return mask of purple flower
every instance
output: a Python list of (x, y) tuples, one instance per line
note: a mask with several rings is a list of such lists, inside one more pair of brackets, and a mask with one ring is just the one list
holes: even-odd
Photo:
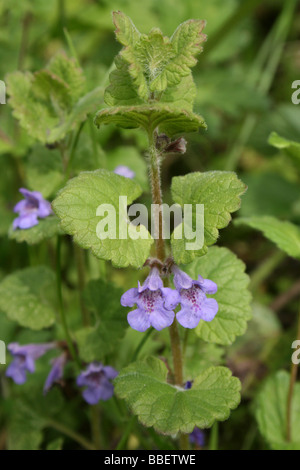
[(27, 229), (32, 227), (38, 224), (38, 218), (44, 218), (50, 215), (52, 211), (50, 203), (44, 199), (41, 193), (36, 191), (30, 191), (22, 187), (19, 191), (22, 193), (25, 199), (22, 200), (17, 203), (14, 208), (14, 212), (20, 214), (13, 222), (13, 229), (19, 228), (22, 229)]
[(52, 367), (44, 385), (44, 394), (46, 394), (50, 389), (55, 382), (57, 382), (62, 379), (63, 375), (63, 370), (65, 365), (67, 361), (67, 354), (64, 352), (59, 356), (55, 358), (51, 361), (52, 365)]
[(124, 165), (119, 165), (114, 169), (114, 173), (115, 173), (122, 176), (132, 179), (135, 177), (135, 172), (133, 171), (128, 167)]
[(197, 427), (195, 427), (191, 434), (189, 436), (190, 443), (195, 445), (199, 447), (203, 447), (205, 444), (205, 436), (204, 432)]
[(11, 377), (15, 383), (20, 384), (25, 383), (26, 379), (26, 373), (27, 371), (31, 373), (35, 372), (35, 360), (46, 353), (49, 350), (55, 347), (55, 343), (31, 344), (21, 346), (17, 343), (11, 343), (8, 345), (8, 349), (12, 355), (13, 355), (14, 359), (7, 369), (6, 372), (6, 376)]
[(88, 404), (92, 405), (97, 404), (101, 400), (105, 401), (109, 399), (113, 396), (114, 387), (110, 380), (114, 379), (119, 373), (113, 368), (109, 366), (104, 366), (100, 363), (94, 362), (89, 364), (86, 370), (81, 373), (77, 378), (77, 385), (81, 387), (82, 385), (87, 387), (83, 392), (83, 397)]
[(179, 293), (171, 288), (163, 287), (163, 283), (160, 277), (158, 268), (153, 267), (143, 286), (139, 283), (137, 288), (131, 288), (121, 296), (121, 302), (122, 306), (132, 307), (136, 304), (138, 308), (130, 312), (127, 317), (129, 325), (134, 329), (141, 332), (145, 331), (151, 326), (159, 331), (169, 326), (173, 323), (175, 315), (173, 311), (179, 302), (180, 298)]
[(211, 298), (207, 298), (205, 294), (214, 294), (217, 290), (217, 285), (212, 281), (208, 279), (204, 279), (199, 275), (197, 280), (192, 280), (185, 272), (181, 271), (178, 267), (174, 266), (173, 269), (174, 277), (173, 282), (180, 295), (181, 310), (175, 315), (178, 321), (184, 328), (195, 328), (201, 319), (205, 321), (212, 321), (218, 310), (218, 304), (216, 300)]
[(187, 390), (192, 388), (192, 381), (187, 381), (184, 386), (184, 389)]

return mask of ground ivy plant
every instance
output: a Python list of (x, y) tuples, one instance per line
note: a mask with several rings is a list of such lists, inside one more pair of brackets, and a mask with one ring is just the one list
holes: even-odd
[[(21, 188), (24, 199), (15, 206), (16, 218), (10, 230), (10, 238), (34, 244), (54, 235), (58, 238), (56, 250), (56, 276), (49, 267), (31, 267), (11, 274), (0, 285), (0, 308), (12, 319), (29, 328), (36, 329), (47, 328), (55, 322), (55, 312), (58, 307), (62, 329), (59, 341), (22, 345), (13, 342), (9, 347), (14, 359), (6, 374), (20, 384), (24, 383), (27, 372), (34, 373), (36, 361), (50, 350), (58, 349), (44, 387), (44, 393), (62, 379), (65, 365), (73, 361), (77, 375), (76, 382), (85, 401), (91, 405), (110, 399), (113, 394), (124, 402), (143, 425), (179, 440), (181, 448), (189, 448), (188, 436), (202, 429), (211, 427), (215, 421), (227, 419), (240, 400), (240, 383), (228, 368), (203, 359), (198, 351), (199, 343), (227, 346), (244, 333), (251, 314), (248, 280), (243, 263), (228, 248), (216, 246), (220, 230), (230, 223), (232, 213), (238, 210), (246, 187), (234, 172), (217, 171), (197, 172), (173, 178), (170, 189), (173, 201), (183, 212), (186, 205), (193, 208), (189, 218), (176, 227), (168, 240), (164, 235), (163, 200), (161, 180), (163, 161), (173, 153), (189, 155), (186, 151), (188, 133), (206, 129), (205, 119), (193, 110), (197, 90), (191, 73), (206, 40), (204, 20), (189, 20), (181, 24), (169, 39), (156, 28), (142, 35), (126, 15), (118, 11), (113, 13), (116, 37), (122, 48), (116, 58), (104, 95), (105, 105), (96, 114), (94, 123), (100, 130), (105, 123), (127, 129), (137, 128), (148, 137), (147, 163), (154, 215), (155, 232), (129, 218), (126, 208), (142, 197), (142, 188), (134, 177), (134, 171), (121, 164), (114, 172), (103, 168), (93, 171), (84, 171), (69, 180), (74, 152), (86, 115), (94, 108), (93, 97), (99, 97), (99, 90), (82, 98), (85, 83), (77, 62), (60, 55), (51, 61), (48, 67), (35, 74), (16, 73), (9, 78), (10, 102), (15, 115), (36, 141), (52, 145), (61, 151), (64, 176), (55, 180), (58, 185), (65, 184), (56, 195), (51, 208), (40, 192)], [(61, 258), (62, 241), (67, 235), (72, 236), (75, 246), (74, 255), (77, 261), (83, 325), (70, 334), (69, 321), (64, 311)], [(96, 258), (109, 262), (116, 268), (140, 270), (140, 282), (126, 290), (104, 279), (91, 280), (84, 289), (83, 250), (88, 249)], [(128, 325), (141, 336), (131, 362), (117, 371), (112, 359)], [(161, 335), (168, 343), (167, 330), (170, 347), (162, 357), (157, 354), (145, 356), (139, 361), (139, 352), (152, 335)], [(201, 247), (186, 249), (193, 240), (186, 237), (183, 227), (186, 222), (195, 234), (198, 229), (196, 205), (204, 205), (203, 242)], [(118, 223), (112, 236), (99, 237), (99, 224), (105, 228), (105, 214), (98, 209), (108, 206), (112, 207)], [(56, 281), (58, 296), (57, 306), (45, 293)], [(188, 343), (192, 345), (196, 359), (192, 368), (186, 353)], [(19, 95), (28, 96), (29, 108), (25, 109)], [(45, 104), (45, 92), (51, 95), (51, 101)], [(126, 198), (125, 207), (120, 204), (120, 198)], [(73, 140), (68, 138), (69, 133), (74, 131)]]

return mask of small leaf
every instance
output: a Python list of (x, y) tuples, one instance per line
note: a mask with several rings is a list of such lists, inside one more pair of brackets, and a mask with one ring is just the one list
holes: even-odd
[[(53, 209), (61, 220), (62, 229), (67, 233), (74, 236), (74, 241), (84, 248), (90, 248), (97, 258), (109, 260), (117, 267), (125, 267), (129, 265), (136, 267), (142, 266), (149, 254), (150, 248), (153, 241), (150, 235), (144, 226), (140, 226), (139, 232), (144, 238), (135, 239), (131, 238), (130, 233), (132, 229), (136, 229), (127, 219), (127, 214), (120, 214), (119, 207), (120, 202), (119, 197), (127, 197), (127, 204), (131, 204), (141, 193), (141, 187), (134, 181), (116, 174), (107, 170), (98, 170), (93, 172), (82, 172), (78, 177), (71, 179), (53, 202)], [(97, 208), (103, 204), (108, 204), (117, 217), (114, 217), (116, 231), (114, 236), (106, 238), (99, 238), (97, 234), (97, 225), (102, 219), (97, 213)], [(124, 228), (124, 239), (119, 237), (119, 219)]]
[(300, 258), (300, 228), (291, 222), (279, 220), (271, 216), (252, 216), (254, 217), (240, 218), (235, 221), (235, 225), (246, 225), (254, 229), (262, 231), (266, 238), (267, 238), (273, 242), (282, 250), (290, 256), (296, 258)]
[(24, 242), (28, 243), (29, 245), (33, 245), (39, 243), (44, 240), (52, 237), (62, 232), (60, 228), (59, 219), (55, 216), (49, 216), (43, 219), (39, 219), (39, 223), (33, 227), (28, 229), (15, 229), (15, 230), (11, 227), (9, 231), (9, 238), (15, 240), (19, 243)]
[(188, 20), (180, 25), (176, 30), (171, 38), (171, 43), (175, 52), (175, 57), (168, 61), (168, 62), (160, 75), (152, 82), (150, 87), (152, 91), (164, 91), (168, 86), (178, 84), (182, 78), (190, 74), (190, 68), (196, 66), (197, 61), (194, 57), (204, 50), (200, 44), (206, 40), (206, 36), (202, 32), (206, 24), (206, 22), (202, 20)]
[(156, 358), (150, 357), (144, 362), (134, 363), (122, 370), (114, 382), (116, 394), (125, 400), (134, 413), (144, 425), (149, 427), (153, 426), (157, 431), (169, 435), (173, 435), (179, 432), (191, 433), (195, 426), (202, 428), (208, 428), (217, 420), (223, 421), (229, 417), (230, 410), (236, 408), (240, 400), (240, 383), (238, 379), (231, 376), (230, 370), (224, 367), (212, 367), (206, 370), (194, 379), (192, 388), (188, 390), (170, 384), (166, 382), (168, 372), (164, 363)]
[[(231, 219), (231, 213), (237, 211), (241, 205), (240, 196), (245, 192), (246, 188), (243, 182), (239, 180), (234, 172), (212, 171), (204, 173), (196, 172), (184, 176), (174, 177), (172, 181), (172, 194), (174, 202), (178, 204), (183, 208), (185, 204), (193, 204), (193, 231), (196, 230), (194, 209), (196, 204), (204, 204), (204, 244), (202, 248), (198, 250), (186, 250), (186, 243), (190, 243), (194, 240), (188, 240), (183, 236), (177, 240), (173, 235), (171, 240), (174, 259), (178, 264), (191, 262), (196, 256), (201, 256), (207, 252), (207, 247), (213, 244), (217, 241), (219, 234), (219, 229), (226, 227), (229, 223)], [(182, 226), (176, 229), (181, 230)]]
[(4, 278), (0, 284), (0, 309), (5, 312), (9, 319), (17, 322), (22, 326), (36, 330), (49, 327), (54, 323), (55, 319), (54, 311), (49, 301), (53, 293), (55, 277), (53, 272), (49, 268), (42, 266), (37, 267), (32, 267), (17, 271), (10, 275)]
[(195, 331), (197, 335), (206, 341), (224, 345), (232, 344), (236, 337), (241, 335), (246, 331), (247, 323), (251, 318), (251, 295), (247, 288), (249, 283), (249, 278), (245, 272), (245, 264), (235, 256), (228, 248), (212, 247), (205, 256), (199, 258), (185, 268), (186, 270), (193, 279), (197, 279), (199, 274), (204, 278), (213, 280), (218, 286), (217, 293), (211, 297), (218, 301), (219, 308), (218, 312), (214, 319), (210, 322), (206, 322), (201, 320)]
[(126, 310), (121, 306), (120, 301), (123, 291), (112, 284), (106, 283), (100, 279), (96, 281), (90, 281), (85, 290), (85, 299), (87, 307), (95, 314), (95, 326), (83, 329), (75, 333), (76, 340), (78, 345), (81, 358), (87, 362), (91, 362), (95, 360), (102, 360), (109, 354), (118, 347), (118, 340), (124, 336), (128, 325), (126, 317)]
[(300, 450), (300, 423), (299, 419), (300, 399), (300, 384), (296, 383), (294, 388), (291, 413), (291, 439), (289, 443), (286, 438), (286, 428), (287, 404), (290, 376), (286, 371), (278, 371), (273, 377), (269, 377), (264, 385), (257, 398), (256, 409), (256, 417), (260, 431), (263, 436), (274, 450)]

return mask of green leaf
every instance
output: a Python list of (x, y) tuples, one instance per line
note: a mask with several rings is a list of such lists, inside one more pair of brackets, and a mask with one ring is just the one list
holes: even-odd
[[(53, 202), (53, 209), (61, 220), (61, 226), (65, 232), (74, 236), (74, 241), (84, 248), (90, 248), (97, 258), (111, 260), (114, 266), (123, 267), (130, 265), (136, 267), (142, 266), (149, 254), (150, 248), (153, 241), (150, 235), (143, 225), (138, 230), (144, 238), (133, 240), (130, 233), (137, 228), (127, 221), (127, 214), (119, 213), (119, 196), (127, 197), (127, 204), (131, 204), (141, 193), (141, 188), (135, 181), (115, 174), (107, 170), (98, 170), (93, 172), (83, 172), (78, 177), (71, 179)], [(114, 238), (100, 239), (97, 234), (97, 225), (102, 219), (97, 213), (97, 208), (103, 204), (110, 204), (116, 215), (116, 230)], [(124, 227), (124, 235), (127, 239), (119, 238), (119, 218)]]
[(130, 19), (123, 12), (114, 12), (113, 17), (116, 28), (116, 37), (124, 47), (116, 58), (115, 62), (116, 68), (110, 75), (110, 84), (106, 90), (104, 98), (106, 103), (110, 108), (101, 110), (97, 115), (95, 121), (97, 126), (103, 123), (113, 123), (125, 128), (143, 127), (146, 131), (153, 130), (159, 125), (162, 131), (171, 136), (177, 133), (197, 131), (201, 127), (206, 127), (203, 118), (193, 113), (193, 106), (196, 95), (196, 89), (190, 69), (196, 64), (195, 56), (202, 51), (201, 44), (206, 37), (201, 32), (206, 22), (199, 20), (189, 20), (178, 27), (171, 39), (165, 37), (159, 29), (155, 28), (150, 31), (149, 35), (140, 34)]
[(268, 140), (269, 144), (281, 150), (282, 149), (289, 155), (296, 158), (296, 159), (300, 159), (300, 143), (298, 142), (292, 141), (280, 136), (276, 132), (272, 132)]
[(27, 187), (29, 189), (41, 192), (44, 198), (47, 198), (55, 193), (56, 191), (61, 185), (64, 179), (63, 172), (61, 153), (56, 149), (51, 150), (41, 145), (37, 145), (30, 154), (25, 168)]
[(247, 288), (249, 283), (249, 278), (245, 272), (245, 266), (243, 262), (236, 257), (236, 255), (226, 248), (216, 247), (211, 247), (206, 255), (196, 260), (185, 269), (193, 279), (197, 279), (199, 274), (204, 278), (213, 280), (218, 285), (218, 292), (212, 296), (217, 300), (219, 307), (218, 313), (211, 322), (206, 322), (201, 320), (195, 331), (197, 335), (206, 341), (224, 345), (232, 344), (236, 337), (244, 333), (247, 327), (247, 322), (251, 317), (251, 295)]
[(55, 276), (53, 272), (48, 268), (43, 266), (32, 267), (17, 271), (6, 277), (0, 284), (0, 308), (12, 321), (16, 321), (22, 326), (36, 330), (49, 327), (54, 323), (55, 319), (54, 311), (49, 301), (54, 288)]
[(260, 431), (263, 436), (274, 450), (300, 450), (300, 423), (299, 419), (300, 399), (300, 384), (296, 383), (294, 389), (291, 413), (291, 439), (289, 443), (286, 438), (286, 428), (287, 402), (290, 378), (289, 374), (285, 371), (279, 371), (272, 377), (268, 378), (263, 388), (258, 395), (256, 405), (256, 417)]
[(83, 329), (75, 333), (76, 340), (79, 348), (79, 352), (82, 359), (87, 362), (91, 362), (95, 360), (102, 360), (109, 354), (118, 347), (118, 341), (124, 336), (127, 327), (126, 310), (120, 303), (120, 299), (123, 293), (122, 289), (115, 287), (113, 284), (107, 283), (102, 280), (90, 281), (85, 290), (85, 299), (87, 307), (95, 314), (95, 326)]
[(266, 238), (267, 238), (273, 242), (282, 250), (290, 256), (296, 258), (300, 258), (300, 228), (294, 224), (287, 221), (282, 221), (270, 216), (253, 216), (255, 217), (240, 218), (235, 221), (235, 225), (246, 225), (254, 229), (262, 231)]
[[(9, 102), (13, 109), (13, 115), (20, 121), (20, 125), (27, 131), (30, 136), (43, 143), (53, 143), (63, 138), (68, 132), (76, 127), (86, 116), (87, 112), (95, 111), (95, 97), (93, 92), (91, 99), (90, 94), (80, 99), (84, 92), (84, 77), (81, 70), (74, 59), (70, 59), (63, 53), (58, 53), (50, 62), (46, 68), (34, 73), (23, 73), (19, 71), (8, 74), (6, 78), (8, 93), (10, 97)], [(94, 105), (91, 104), (94, 98)], [(96, 94), (98, 97), (99, 89)], [(100, 104), (96, 102), (96, 106)]]
[(183, 236), (176, 240), (174, 232), (171, 240), (174, 259), (178, 264), (191, 262), (196, 256), (201, 256), (207, 252), (207, 247), (213, 244), (217, 241), (219, 234), (219, 229), (226, 227), (229, 223), (231, 219), (230, 213), (237, 211), (241, 205), (240, 196), (245, 192), (246, 188), (243, 182), (239, 180), (234, 172), (211, 171), (204, 173), (196, 172), (185, 176), (173, 177), (171, 190), (174, 202), (178, 204), (183, 208), (185, 204), (193, 204), (193, 209), (192, 228), (196, 231), (196, 217), (194, 208), (196, 204), (204, 204), (204, 244), (202, 248), (198, 250), (186, 250), (186, 243), (190, 243), (194, 240), (186, 240), (182, 226), (177, 227), (175, 231), (183, 232)]
[(42, 427), (43, 429), (43, 419), (33, 414), (29, 408), (21, 401), (17, 400), (16, 404), (15, 404), (10, 424), (8, 430), (8, 446), (9, 450), (38, 450), (42, 442), (43, 438)]
[(166, 434), (173, 435), (179, 432), (191, 433), (195, 426), (202, 428), (210, 428), (216, 419), (223, 421), (229, 417), (230, 410), (236, 408), (240, 400), (240, 383), (238, 379), (232, 376), (229, 369), (222, 367), (212, 367), (206, 370), (194, 379), (192, 388), (188, 390), (166, 383), (168, 370), (165, 364), (157, 358), (150, 357), (144, 362), (134, 363), (122, 370), (114, 382), (116, 393), (120, 398), (124, 398), (131, 409), (138, 417), (142, 424), (149, 427), (153, 426), (157, 431)]
[(13, 230), (12, 225), (9, 230), (9, 238), (15, 240), (19, 243), (24, 242), (28, 243), (29, 245), (33, 245), (39, 243), (44, 240), (52, 237), (62, 232), (60, 228), (59, 219), (55, 216), (49, 216), (43, 219), (39, 219), (39, 223), (33, 227), (28, 229), (17, 229)]
[(206, 24), (206, 22), (202, 20), (188, 20), (180, 25), (176, 30), (171, 38), (171, 43), (176, 56), (168, 60), (167, 64), (159, 75), (152, 81), (150, 88), (153, 91), (164, 91), (168, 86), (178, 84), (182, 78), (190, 74), (190, 68), (195, 66), (197, 62), (195, 56), (202, 52), (203, 48), (200, 44), (206, 40), (206, 36), (202, 32)]
[(280, 174), (267, 171), (268, 172), (256, 172), (244, 175), (243, 180), (249, 188), (243, 198), (243, 203), (240, 212), (240, 216), (243, 217), (266, 215), (289, 219), (299, 213), (300, 195), (300, 188), (298, 182), (292, 182)]
[(148, 131), (159, 126), (161, 130), (171, 136), (175, 134), (186, 132), (195, 132), (201, 127), (207, 128), (202, 117), (184, 109), (179, 109), (163, 104), (157, 104), (155, 105), (125, 106), (121, 106), (114, 108), (107, 108), (99, 111), (96, 115), (94, 123), (99, 127), (102, 124), (107, 124), (112, 123), (118, 126), (126, 128), (134, 128), (141, 127)]

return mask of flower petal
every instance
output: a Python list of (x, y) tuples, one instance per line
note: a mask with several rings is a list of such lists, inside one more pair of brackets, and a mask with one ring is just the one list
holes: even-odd
[(138, 289), (136, 288), (131, 288), (122, 295), (120, 301), (122, 306), (127, 307), (132, 307), (135, 305), (138, 298)]
[(198, 324), (200, 320), (200, 317), (198, 312), (194, 310), (190, 309), (187, 305), (187, 307), (183, 308), (176, 314), (176, 318), (177, 320), (183, 327), (191, 329), (195, 328)]
[(170, 288), (162, 288), (161, 291), (163, 295), (164, 301), (164, 307), (168, 310), (174, 310), (175, 306), (176, 307), (180, 301), (180, 295), (178, 291)]
[(47, 201), (43, 199), (44, 200), (39, 201), (38, 210), (38, 215), (40, 218), (44, 218), (52, 214), (52, 211), (51, 204)]
[(15, 219), (13, 224), (13, 228), (28, 229), (38, 224), (37, 213), (36, 211), (27, 214), (21, 215), (16, 219)]
[(201, 311), (201, 319), (208, 322), (212, 321), (218, 311), (218, 303), (215, 299), (211, 298), (207, 299), (206, 299), (202, 306)]
[(101, 393), (99, 386), (97, 387), (89, 387), (84, 390), (82, 394), (83, 397), (88, 404), (93, 405), (97, 404), (99, 402)]
[(159, 271), (156, 267), (153, 267), (150, 272), (143, 285), (144, 286), (139, 286), (138, 290), (139, 292), (140, 293), (148, 289), (152, 291), (155, 291), (159, 289), (163, 288), (163, 284)]
[(145, 310), (139, 308), (132, 311), (127, 315), (127, 319), (130, 326), (134, 329), (140, 332), (144, 332), (145, 331), (151, 326), (149, 318), (149, 316)]
[(158, 309), (151, 313), (150, 318), (150, 322), (153, 327), (154, 328), (159, 331), (165, 328), (170, 326), (173, 322), (175, 317), (175, 313), (162, 307)]
[(181, 270), (176, 266), (174, 266), (173, 269), (174, 276), (173, 280), (174, 286), (175, 284), (176, 289), (180, 290), (181, 289), (187, 289), (191, 287), (192, 287), (193, 281), (185, 272)]
[(111, 380), (117, 377), (118, 373), (113, 367), (109, 366), (104, 366), (103, 369), (107, 378), (107, 379), (111, 379)]
[(216, 283), (211, 280), (207, 279), (203, 279), (199, 274), (198, 281), (194, 281), (195, 284), (200, 286), (203, 291), (204, 292), (208, 294), (214, 294), (216, 293), (218, 288)]
[(106, 401), (112, 397), (114, 392), (114, 387), (112, 383), (107, 380), (103, 379), (102, 378), (101, 383), (99, 386), (99, 392), (100, 400)]

